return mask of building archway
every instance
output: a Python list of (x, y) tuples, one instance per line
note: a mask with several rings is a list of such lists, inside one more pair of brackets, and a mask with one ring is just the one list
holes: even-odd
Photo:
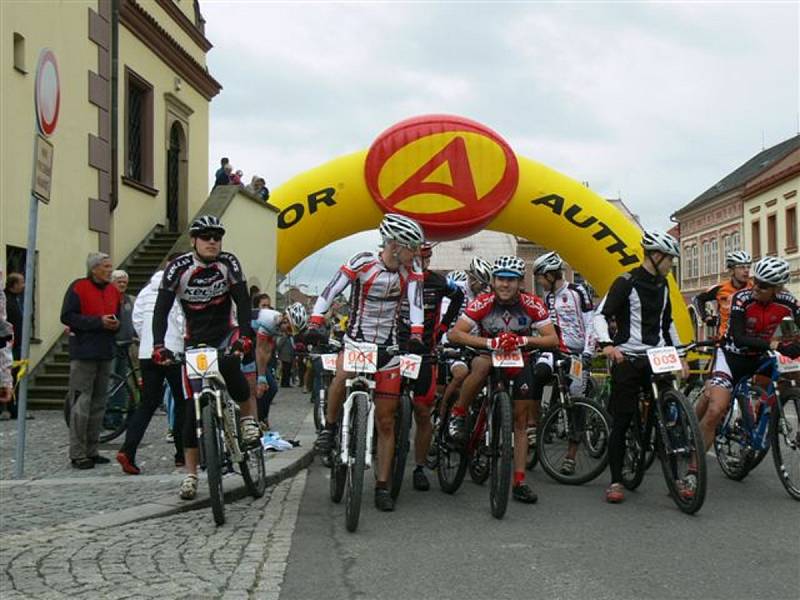
[(166, 195), (166, 221), (169, 232), (177, 232), (186, 226), (188, 205), (188, 165), (186, 135), (180, 122), (176, 120), (170, 125), (168, 143), (166, 172), (167, 176)]

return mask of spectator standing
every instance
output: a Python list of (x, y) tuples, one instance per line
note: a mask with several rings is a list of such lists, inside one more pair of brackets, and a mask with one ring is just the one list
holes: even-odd
[[(25, 280), (22, 274), (13, 272), (8, 274), (6, 281), (5, 291), (6, 301), (6, 316), (7, 320), (13, 328), (13, 343), (10, 347), (12, 353), (13, 361), (19, 361), (21, 358), (22, 326), (24, 310), (24, 296)], [(17, 411), (16, 402), (12, 396), (7, 408), (11, 418), (16, 418)], [(16, 380), (16, 375), (19, 369), (17, 368), (12, 368), (12, 380)]]
[[(135, 298), (126, 293), (129, 281), (129, 275), (123, 270), (114, 270), (111, 275), (111, 283), (119, 290), (121, 298), (120, 325), (115, 337), (114, 357), (112, 364), (112, 372), (121, 378), (125, 376), (128, 368), (128, 358), (135, 334), (132, 321), (132, 315)], [(127, 391), (125, 387), (121, 387), (109, 400), (104, 417), (104, 428), (111, 430), (117, 429), (122, 421), (127, 401), (128, 403)]]
[(291, 377), (294, 358), (294, 343), (293, 338), (289, 333), (284, 333), (284, 335), (280, 336), (276, 343), (277, 356), (281, 363), (281, 386), (286, 388), (291, 387)]
[(69, 453), (72, 466), (79, 469), (91, 469), (96, 465), (110, 462), (108, 458), (99, 455), (98, 450), (99, 437), (103, 419), (111, 364), (114, 353), (114, 336), (120, 325), (121, 296), (117, 288), (111, 284), (112, 263), (108, 254), (95, 252), (87, 256), (87, 276), (71, 283), (64, 297), (61, 312), (61, 322), (70, 328), (69, 344), (70, 366), (69, 395), (67, 401), (71, 402), (70, 419), (70, 446)]
[(232, 185), (243, 186), (242, 182), (243, 172), (242, 170), (236, 170), (235, 173), (231, 174), (229, 180), (230, 178), (229, 184)]
[[(229, 159), (226, 157), (222, 157), (220, 163), (220, 168), (216, 170), (215, 177), (215, 181), (214, 188), (218, 185), (227, 185), (228, 179), (226, 175), (225, 168), (229, 163)], [(221, 183), (222, 180), (225, 183)]]
[[(142, 402), (129, 420), (124, 443), (116, 457), (124, 472), (135, 476), (141, 472), (135, 461), (137, 450), (155, 412), (161, 403), (165, 379), (167, 382), (174, 398), (175, 422), (172, 430), (175, 449), (175, 465), (179, 467), (184, 466), (184, 452), (182, 434), (185, 412), (185, 405), (180, 364), (158, 365), (152, 361), (153, 338), (152, 331), (152, 322), (156, 300), (163, 276), (163, 270), (158, 270), (136, 298), (133, 309), (132, 318), (133, 327), (140, 340), (138, 354), (143, 381)], [(167, 331), (165, 337), (165, 347), (174, 353), (183, 353), (184, 316), (179, 303), (174, 303), (168, 315)], [(168, 257), (167, 263), (181, 255), (177, 253)]]
[[(11, 371), (12, 355), (11, 346), (14, 340), (14, 329), (11, 323), (7, 319), (6, 308), (7, 300), (4, 292), (0, 290), (0, 420), (7, 420), (11, 418), (11, 414), (9, 407), (13, 397), (13, 380)], [(2, 271), (0, 271), (0, 280), (2, 280)]]
[(266, 183), (264, 178), (259, 177), (257, 181), (257, 195), (265, 202), (269, 200), (269, 191), (267, 187), (266, 188)]

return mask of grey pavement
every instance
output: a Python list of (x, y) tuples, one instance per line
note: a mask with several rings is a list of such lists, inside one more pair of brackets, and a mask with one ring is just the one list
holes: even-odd
[[(193, 505), (177, 499), (177, 489), (183, 476), (182, 471), (174, 467), (174, 446), (166, 441), (167, 424), (166, 415), (160, 412), (155, 414), (137, 454), (137, 463), (142, 469), (143, 475), (133, 476), (123, 474), (114, 457), (123, 441), (123, 436), (101, 446), (100, 453), (111, 459), (111, 464), (84, 471), (73, 469), (68, 459), (68, 430), (59, 411), (35, 411), (33, 419), (27, 421), (25, 479), (18, 481), (8, 479), (13, 476), (16, 435), (16, 421), (0, 422), (0, 504), (0, 535), (57, 527), (80, 520), (88, 521), (92, 525), (132, 521), (186, 509)], [(297, 437), (310, 409), (308, 396), (293, 389), (280, 391), (271, 410), (271, 424), (286, 440)], [(286, 475), (296, 461), (309, 458), (311, 438), (299, 448), (284, 453), (268, 454), (268, 473), (274, 481)], [(201, 480), (200, 493), (194, 504), (202, 505), (207, 502), (206, 489)], [(231, 475), (232, 483), (226, 483), (226, 489), (240, 485), (241, 479)]]
[(394, 513), (379, 513), (373, 505), (373, 475), (367, 472), (358, 532), (348, 533), (344, 524), (344, 504), (335, 505), (328, 499), (329, 472), (316, 463), (310, 468), (282, 588), (282, 599), (315, 598), (324, 588), (326, 600), (379, 599), (416, 600), (426, 598), (468, 600), (527, 598), (649, 600), (701, 598), (705, 600), (800, 599), (800, 504), (789, 497), (779, 482), (770, 456), (741, 483), (724, 479), (715, 458), (709, 455), (710, 479), (707, 500), (697, 516), (681, 514), (670, 499), (658, 463), (649, 470), (639, 491), (630, 493), (622, 505), (609, 505), (602, 500), (609, 472), (582, 486), (560, 486), (537, 468), (529, 478), (540, 499), (534, 506), (511, 503), (503, 521), (489, 515), (488, 488), (467, 480), (454, 496), (440, 492), (434, 475), (430, 492), (412, 490), (409, 470)]

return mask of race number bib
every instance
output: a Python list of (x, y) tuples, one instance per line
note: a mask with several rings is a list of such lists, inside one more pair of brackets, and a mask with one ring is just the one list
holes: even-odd
[(323, 369), (327, 371), (335, 372), (338, 354), (322, 354), (321, 357)]
[(776, 352), (775, 355), (777, 359), (777, 368), (780, 373), (792, 373), (800, 371), (800, 358), (793, 359)]
[(647, 354), (651, 368), (654, 373), (663, 373), (679, 371), (682, 367), (679, 355), (675, 347), (667, 346), (668, 347), (652, 348), (647, 350)]
[(581, 359), (573, 356), (571, 358), (570, 371), (569, 373), (570, 377), (576, 380), (581, 380), (583, 373), (583, 364)]
[(202, 347), (200, 348), (188, 348), (185, 353), (186, 369), (186, 374), (189, 379), (201, 379), (204, 377), (210, 377), (219, 374), (217, 349), (213, 348)]
[(343, 371), (357, 373), (375, 373), (377, 370), (378, 352), (378, 346), (372, 343), (348, 341), (345, 345), (343, 365)]
[(400, 371), (402, 376), (414, 380), (418, 379), (420, 372), (422, 357), (414, 354), (409, 354), (400, 356)]
[(512, 351), (494, 351), (492, 354), (492, 362), (494, 367), (502, 368), (515, 367), (523, 367), (524, 363), (521, 350), (517, 349)]

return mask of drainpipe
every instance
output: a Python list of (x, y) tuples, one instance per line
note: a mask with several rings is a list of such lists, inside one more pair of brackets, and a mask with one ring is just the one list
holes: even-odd
[(119, 138), (118, 131), (119, 108), (118, 87), (119, 30), (119, 0), (111, 0), (111, 117), (111, 187), (110, 212), (114, 211), (118, 205), (119, 200), (118, 143)]

